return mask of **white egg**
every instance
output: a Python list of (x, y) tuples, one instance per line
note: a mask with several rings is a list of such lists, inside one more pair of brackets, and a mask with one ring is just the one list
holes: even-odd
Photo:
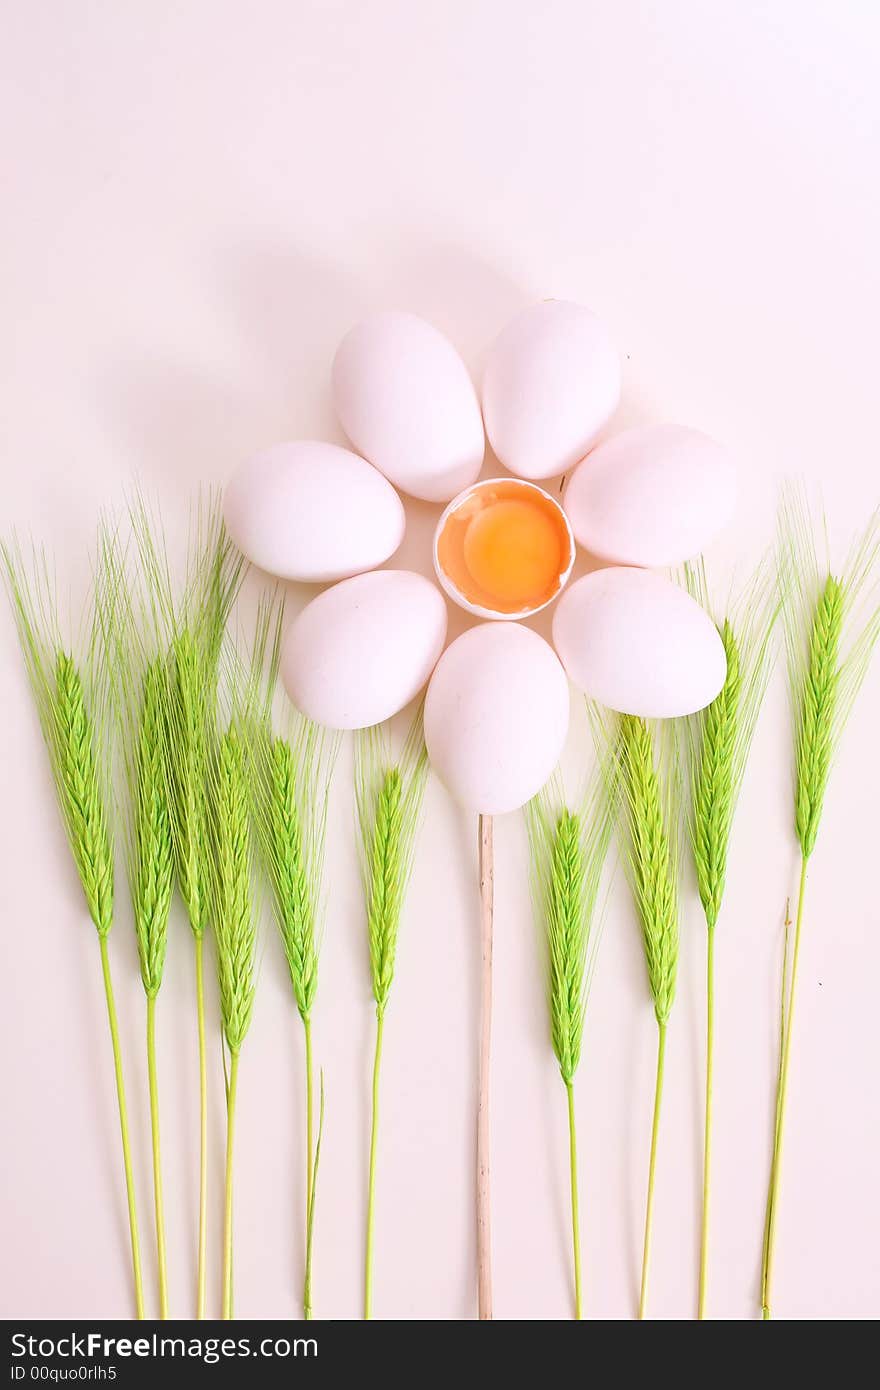
[(710, 618), (688, 593), (659, 574), (646, 570), (620, 567), (597, 570), (574, 583), (563, 593), (553, 616), (553, 640), (562, 663), (574, 684), (595, 700), (615, 710), (648, 718), (668, 718), (692, 713), (708, 705), (720, 691), (726, 677), (726, 655), (719, 633)]
[(677, 565), (699, 554), (734, 514), (737, 487), (735, 470), (725, 448), (701, 431), (673, 424), (656, 424), (627, 430), (595, 447), (575, 470), (566, 487), (563, 503), (578, 542), (596, 556), (618, 564), (652, 567)]
[(482, 402), (486, 432), (496, 456), (512, 472), (527, 479), (541, 479), (565, 472), (582, 458), (618, 405), (621, 380), (619, 356), (602, 321), (586, 308), (569, 302), (552, 300), (533, 305), (518, 315), (499, 335), (488, 355), (483, 381)]
[(334, 407), (345, 433), (357, 449), (402, 491), (429, 502), (446, 502), (476, 479), (483, 461), (485, 441), (478, 399), (465, 365), (449, 341), (428, 322), (412, 314), (394, 311), (375, 314), (354, 327), (342, 341), (333, 363), (331, 387)]
[(360, 456), (335, 445), (311, 440), (273, 445), (240, 466), (229, 481), (224, 494), (224, 514), (228, 531), (236, 545), (252, 562), (269, 573), (286, 579), (310, 582), (332, 581), (371, 569), (387, 560), (398, 548), (405, 532), (405, 515), (402, 502), (386, 478)]
[(444, 646), (447, 623), (446, 603), (438, 588), (423, 576), (403, 570), (385, 570), (354, 576), (322, 592), (305, 607), (291, 625), (284, 638), (281, 659), (281, 678), (294, 705), (315, 722), (336, 729), (356, 729), (378, 724), (396, 713), (417, 696), (428, 680)]
[(520, 808), (542, 787), (552, 773), (564, 745), (569, 721), (570, 695), (564, 671), (549, 645), (533, 631), (516, 623), (484, 623), (469, 630), (452, 643), (438, 663), (427, 692), (424, 715), (425, 736), (431, 765), (454, 798), (473, 812), (499, 814)]

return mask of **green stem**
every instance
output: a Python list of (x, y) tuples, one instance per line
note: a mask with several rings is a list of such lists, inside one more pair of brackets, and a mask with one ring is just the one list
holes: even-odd
[(318, 1133), (314, 1153), (311, 1195), (307, 1216), (305, 1277), (304, 1284), (304, 1312), (306, 1320), (311, 1320), (313, 1315), (311, 1290), (313, 1245), (317, 1181), (324, 1122), (324, 1086), (323, 1070), (320, 1074), (320, 1100)]
[[(779, 1027), (779, 1048), (777, 1072), (777, 1090), (774, 1120), (774, 1133), (771, 1166), (771, 1177), (775, 1165), (779, 1128), (779, 1095), (785, 1040), (787, 993), (791, 923), (789, 905), (786, 901), (784, 947), (781, 977)], [(764, 1302), (764, 1286), (770, 1223), (772, 1204), (768, 1196), (762, 1252), (762, 1282), (761, 1291), (763, 1320), (768, 1320), (770, 1316), (769, 1309)]]
[(653, 1115), (645, 1225), (639, 1308), (639, 1319), (644, 1319), (646, 1314), (648, 1279), (651, 1246), (655, 1172), (663, 1085), (666, 1036), (666, 1024), (661, 1022), (658, 1026), (658, 1045), (654, 1108)]
[(713, 1076), (714, 1032), (714, 958), (715, 926), (708, 927), (707, 956), (707, 1035), (705, 1117), (702, 1222), (700, 1262), (698, 1319), (705, 1319), (707, 1297), (711, 1158)]
[(100, 935), (99, 940), (103, 978), (113, 1053), (126, 1187), (135, 1296), (136, 1315), (139, 1320), (145, 1318), (136, 1203), (120, 1043), (106, 936)]
[(793, 1029), (794, 1008), (803, 917), (808, 859), (802, 856), (791, 971), (791, 979), (778, 1085), (774, 1145), (767, 1203), (766, 1230), (762, 1278), (762, 1320), (770, 1320), (772, 1278), (784, 1130), (786, 1100)]
[(167, 1271), (162, 1184), (157, 1072), (155, 1046), (155, 1019), (156, 997), (152, 995), (147, 997), (147, 1054), (153, 1165), (154, 1196), (159, 1287), (160, 1320), (168, 1319)]
[(384, 1019), (383, 1011), (377, 1008), (377, 1026), (372, 1085), (372, 1115), (369, 1172), (364, 1291), (364, 1318), (369, 1321), (372, 1316), (372, 1271), (373, 1257), (375, 1181), (379, 1111), (379, 1085)]
[(207, 1072), (204, 996), (203, 948), (203, 935), (195, 935), (195, 954), (199, 1059), (200, 1133), (199, 1204), (198, 1271), (197, 1280), (197, 1319), (204, 1319), (206, 1314), (207, 1254), (207, 1178), (208, 1144)]
[(224, 1224), (223, 1267), (223, 1307), (222, 1316), (225, 1321), (233, 1318), (232, 1266), (233, 1252), (233, 1165), (235, 1117), (239, 1056), (238, 1051), (231, 1053), (227, 1098), (227, 1132)]
[(578, 1190), (576, 1126), (573, 1085), (572, 1081), (566, 1081), (568, 1108), (571, 1206), (575, 1291), (575, 1320), (582, 1320), (582, 1286)]
[(306, 1100), (306, 1178), (307, 1182), (306, 1203), (306, 1212), (307, 1220), (311, 1203), (313, 1182), (313, 1153), (314, 1145), (313, 1122), (313, 1072), (311, 1018), (303, 1019), (305, 1038)]
[(313, 1315), (311, 1299), (311, 1222), (314, 1183), (313, 1172), (313, 1067), (311, 1022), (310, 1018), (304, 1018), (306, 1086), (306, 1253), (303, 1299), (305, 1320), (311, 1320)]

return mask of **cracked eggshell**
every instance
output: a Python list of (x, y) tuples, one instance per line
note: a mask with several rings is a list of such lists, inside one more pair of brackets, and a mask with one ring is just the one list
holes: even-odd
[(623, 567), (598, 570), (573, 583), (559, 599), (553, 618), (553, 642), (571, 681), (590, 697), (616, 711), (648, 718), (669, 718), (693, 713), (707, 706), (720, 692), (726, 676), (726, 656), (720, 636), (711, 619), (686, 591), (655, 572)]
[(400, 547), (406, 526), (402, 502), (387, 479), (362, 457), (336, 445), (314, 441), (277, 443), (241, 465), (231, 478), (224, 492), (223, 510), (228, 532), (239, 549), (258, 567), (281, 578), (309, 582), (329, 582), (357, 574), (382, 564)]
[(527, 479), (543, 479), (568, 471), (583, 457), (615, 410), (620, 396), (621, 376), (619, 355), (602, 321), (588, 309), (570, 302), (551, 300), (528, 307), (507, 325), (489, 351), (483, 378), (482, 403), (487, 436), (497, 457), (513, 473)]
[(334, 729), (351, 730), (378, 724), (402, 710), (424, 688), (442, 651), (446, 638), (447, 608), (440, 590), (424, 576), (404, 570), (383, 570), (351, 577), (317, 595), (298, 615), (284, 637), (281, 658), (281, 676), (290, 699), (299, 710), (315, 722)]
[(548, 644), (537, 633), (516, 623), (483, 623), (467, 631), (450, 645), (437, 665), (427, 691), (424, 714), (425, 737), (430, 761), (437, 775), (457, 801), (472, 812), (498, 815), (521, 807), (544, 785), (557, 763), (567, 735), (571, 693), (561, 664)]
[(333, 405), (345, 433), (357, 449), (396, 486), (413, 497), (432, 502), (446, 502), (477, 479), (484, 458), (485, 438), (477, 394), (465, 365), (450, 342), (430, 323), (410, 313), (393, 311), (374, 314), (351, 329), (339, 347), (332, 367), (331, 386)]
[(578, 543), (595, 556), (617, 564), (660, 568), (679, 564), (698, 555), (733, 516), (738, 484), (734, 466), (725, 448), (701, 431), (674, 424), (657, 424), (629, 429), (597, 446), (575, 469), (566, 487), (562, 501)]

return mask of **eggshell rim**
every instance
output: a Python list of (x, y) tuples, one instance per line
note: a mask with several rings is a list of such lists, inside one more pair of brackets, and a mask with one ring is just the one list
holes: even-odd
[[(558, 599), (568, 583), (576, 560), (577, 544), (571, 523), (561, 503), (536, 482), (516, 476), (496, 477), (476, 481), (460, 491), (445, 507), (435, 528), (432, 546), (432, 555), (435, 574), (440, 586), (450, 599), (465, 611), (486, 620), (516, 622), (536, 615)], [(567, 568), (560, 573), (558, 586), (554, 593), (541, 604), (509, 613), (502, 613), (468, 601), (441, 567), (438, 552), (440, 535), (450, 515), (471, 494), (483, 488), (500, 484), (536, 491), (554, 507), (562, 519), (570, 545), (570, 558)]]

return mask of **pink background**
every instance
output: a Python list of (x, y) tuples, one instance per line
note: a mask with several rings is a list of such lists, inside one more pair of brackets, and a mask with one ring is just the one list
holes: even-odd
[[(485, 346), (519, 305), (554, 294), (586, 302), (606, 317), (625, 355), (625, 394), (616, 424), (672, 417), (728, 441), (742, 464), (740, 520), (709, 558), (722, 583), (770, 540), (778, 477), (796, 470), (823, 487), (840, 543), (877, 501), (878, 145), (880, 21), (868, 0), (510, 4), (503, 0), (230, 3), (62, 1), (47, 8), (12, 0), (4, 6), (4, 60), (2, 528), (29, 527), (53, 549), (77, 611), (98, 507), (119, 507), (133, 478), (158, 493), (175, 526), (196, 483), (223, 479), (242, 456), (285, 436), (340, 437), (328, 409), (328, 363), (341, 333), (368, 308), (396, 304), (433, 318), (478, 372)], [(3, 1144), (0, 1148), (3, 1265), (0, 1313), (9, 1316), (127, 1316), (131, 1303), (114, 1102), (96, 943), (68, 861), (10, 623), (0, 623), (5, 728), (2, 815)], [(810, 879), (778, 1248), (778, 1316), (863, 1319), (880, 1313), (878, 1181), (876, 803), (880, 669), (875, 665), (843, 746)], [(467, 1318), (475, 1309), (473, 1179), (477, 962), (475, 827), (431, 784), (387, 1023), (375, 1289), (379, 1318)], [(729, 890), (718, 938), (717, 1117), (710, 1312), (722, 1318), (754, 1318), (769, 1149), (783, 909), (795, 882), (784, 683), (777, 674), (760, 728), (734, 834)], [(552, 1055), (528, 895), (523, 822), (515, 815), (499, 822), (493, 1110), (496, 1315), (504, 1319), (570, 1315), (565, 1100)], [(656, 1038), (637, 931), (622, 883), (612, 895), (578, 1081), (587, 1315), (629, 1318), (635, 1305)], [(360, 1310), (372, 1014), (350, 804), (350, 749), (344, 751), (335, 790), (328, 858), (331, 892), (315, 1026), (328, 1100), (314, 1285), (319, 1316), (353, 1318)], [(295, 1316), (301, 1277), (301, 1036), (276, 938), (266, 932), (254, 1022), (241, 1069), (236, 1289), (239, 1316)], [(688, 884), (659, 1163), (651, 1313), (685, 1319), (695, 1312), (701, 1146), (704, 929)], [(196, 1065), (190, 932), (175, 908), (159, 1025), (172, 1310), (193, 1311), (196, 1207)], [(123, 1025), (149, 1298), (156, 1307), (141, 992), (122, 876), (111, 948)], [(212, 1048), (211, 1305), (217, 1311), (222, 1126), (220, 1044)], [(414, 504), (403, 562), (424, 568), (435, 508)], [(565, 765), (576, 777), (587, 741), (578, 720)]]

